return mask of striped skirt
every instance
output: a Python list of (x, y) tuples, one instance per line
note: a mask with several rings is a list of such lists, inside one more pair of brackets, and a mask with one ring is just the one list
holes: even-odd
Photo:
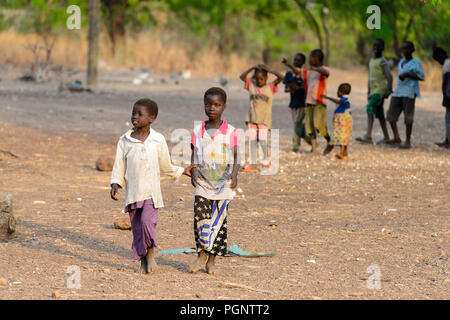
[(194, 232), (197, 251), (199, 252), (203, 250), (211, 254), (223, 256), (227, 253), (227, 213), (229, 200), (212, 200), (199, 196), (195, 196), (194, 209)]

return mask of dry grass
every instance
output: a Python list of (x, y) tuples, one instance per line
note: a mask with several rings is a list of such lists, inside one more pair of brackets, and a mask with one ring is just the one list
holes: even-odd
[[(215, 50), (197, 50), (176, 41), (169, 35), (157, 31), (154, 33), (142, 33), (132, 38), (128, 37), (118, 49), (114, 57), (111, 53), (111, 43), (106, 35), (101, 34), (100, 59), (100, 70), (114, 70), (133, 67), (148, 68), (152, 70), (165, 73), (190, 69), (194, 72), (194, 76), (207, 77), (216, 77), (221, 73), (227, 76), (235, 78), (250, 65), (256, 63), (235, 54), (224, 56)], [(33, 57), (30, 51), (26, 49), (27, 45), (40, 41), (36, 34), (19, 34), (13, 31), (0, 32), (0, 64), (4, 65), (9, 64), (21, 68), (29, 68), (33, 61)], [(52, 54), (52, 61), (54, 65), (68, 67), (74, 69), (82, 69), (86, 68), (87, 42), (84, 34), (76, 32), (58, 36)], [(423, 91), (439, 91), (441, 87), (441, 68), (436, 62), (426, 61), (422, 63), (426, 76), (426, 81), (420, 85)], [(333, 70), (335, 80), (341, 82), (347, 82), (357, 85), (367, 82), (367, 70), (363, 67), (356, 67), (347, 70), (337, 69)], [(279, 62), (272, 65), (279, 70), (285, 69)]]
[[(198, 76), (209, 76), (223, 74), (234, 77), (247, 67), (253, 62), (235, 55), (223, 56), (215, 50), (204, 52), (191, 53), (182, 44), (166, 39), (167, 37), (156, 34), (147, 34), (143, 33), (131, 38), (125, 39), (124, 43), (118, 47), (114, 57), (111, 53), (111, 43), (105, 35), (100, 36), (100, 68), (113, 70), (136, 67), (145, 68), (161, 72), (171, 72), (191, 69)], [(19, 34), (12, 31), (0, 32), (0, 64), (4, 65), (8, 64), (22, 68), (29, 68), (34, 58), (26, 46), (41, 41), (37, 34)], [(52, 55), (52, 61), (54, 65), (63, 66), (75, 69), (85, 69), (87, 62), (87, 38), (80, 34), (75, 33), (71, 35), (57, 36)]]

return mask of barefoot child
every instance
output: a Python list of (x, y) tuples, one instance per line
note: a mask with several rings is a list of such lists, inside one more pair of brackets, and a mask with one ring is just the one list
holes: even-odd
[[(404, 41), (401, 48), (404, 58), (401, 59), (398, 65), (398, 74), (396, 87), (392, 96), (386, 118), (389, 122), (394, 134), (394, 139), (387, 142), (403, 149), (407, 149), (411, 148), (411, 137), (414, 118), (415, 104), (416, 97), (420, 97), (419, 81), (424, 81), (425, 78), (421, 62), (412, 56), (415, 49), (413, 42), (409, 41)], [(404, 115), (404, 120), (406, 128), (406, 140), (402, 145), (397, 125), (398, 118), (403, 111)]]
[(327, 142), (327, 146), (324, 151), (324, 154), (328, 154), (332, 149), (333, 147), (330, 143), (330, 137), (327, 130), (327, 110), (322, 97), (320, 96), (326, 94), (326, 83), (330, 73), (328, 67), (323, 65), (324, 53), (319, 49), (314, 49), (309, 56), (309, 65), (304, 66), (302, 69), (289, 65), (288, 65), (295, 73), (303, 78), (306, 92), (306, 111), (305, 122), (306, 138), (311, 141), (313, 154), (317, 154), (317, 137), (323, 136)]
[(351, 85), (347, 83), (343, 83), (339, 85), (337, 94), (339, 99), (332, 98), (325, 95), (321, 95), (322, 97), (330, 100), (338, 105), (335, 109), (333, 119), (334, 133), (333, 137), (331, 141), (332, 146), (336, 145), (340, 145), (340, 153), (335, 155), (339, 159), (347, 159), (348, 155), (348, 147), (349, 143), (352, 133), (353, 122), (351, 113), (350, 104), (348, 100), (348, 96), (351, 91)]
[(389, 142), (389, 135), (386, 124), (383, 105), (385, 99), (387, 99), (392, 92), (392, 75), (389, 68), (388, 61), (382, 55), (384, 48), (384, 40), (380, 39), (375, 39), (373, 43), (373, 49), (374, 57), (370, 60), (369, 65), (368, 94), (368, 103), (366, 109), (368, 118), (367, 125), (367, 131), (365, 136), (356, 138), (359, 142), (372, 144), (372, 133), (374, 118), (378, 119), (383, 132), (384, 139), (377, 142), (377, 144)]
[[(261, 145), (263, 152), (263, 159), (262, 164), (265, 168), (270, 166), (270, 161), (268, 157), (268, 145), (267, 140), (268, 132), (271, 128), (272, 114), (272, 103), (274, 94), (278, 91), (277, 85), (283, 80), (283, 76), (279, 72), (271, 70), (269, 67), (263, 64), (259, 64), (248, 69), (240, 75), (240, 79), (245, 82), (244, 89), (248, 90), (250, 95), (250, 108), (246, 118), (246, 124), (248, 125), (250, 150), (250, 165), (246, 165), (242, 170), (246, 172), (258, 172), (254, 165), (257, 163), (257, 141)], [(272, 82), (267, 85), (268, 73), (274, 74), (277, 78)], [(248, 74), (254, 69), (254, 74), (251, 78), (247, 78)]]
[(225, 255), (227, 247), (227, 215), (229, 203), (233, 198), (232, 188), (237, 187), (237, 177), (239, 169), (238, 152), (238, 142), (236, 129), (221, 118), (226, 108), (226, 92), (220, 88), (214, 87), (207, 90), (204, 95), (205, 112), (209, 120), (195, 127), (191, 139), (191, 166), (193, 166), (191, 180), (195, 190), (194, 213), (194, 233), (198, 256), (196, 262), (190, 269), (193, 274), (206, 266), (207, 274), (214, 274), (215, 257)]
[[(290, 93), (290, 99), (289, 108), (291, 109), (291, 113), (294, 126), (293, 145), (293, 152), (298, 152), (301, 144), (301, 138), (305, 138), (304, 126), (303, 122), (305, 117), (305, 106), (306, 93), (303, 78), (292, 71), (288, 71), (285, 75), (283, 82), (285, 85), (285, 91)], [(305, 55), (301, 53), (297, 53), (294, 58), (292, 67), (301, 68), (305, 63), (306, 59)], [(282, 63), (289, 66), (287, 60), (283, 58)]]
[(118, 188), (125, 188), (125, 212), (129, 212), (133, 236), (132, 248), (133, 252), (133, 258), (141, 261), (140, 273), (148, 273), (154, 271), (156, 267), (156, 263), (154, 259), (154, 247), (157, 247), (156, 230), (158, 215), (158, 208), (163, 207), (163, 199), (160, 187), (160, 171), (176, 178), (184, 174), (190, 176), (190, 166), (186, 169), (172, 165), (167, 145), (163, 135), (150, 128), (157, 116), (158, 110), (157, 104), (149, 99), (140, 99), (133, 105), (131, 120), (134, 127), (119, 138), (116, 155), (111, 177), (111, 198), (117, 200)]

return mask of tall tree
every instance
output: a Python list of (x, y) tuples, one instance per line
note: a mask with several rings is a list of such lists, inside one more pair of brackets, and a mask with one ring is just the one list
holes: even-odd
[(100, 0), (89, 0), (89, 20), (88, 43), (88, 57), (87, 80), (87, 86), (96, 86), (98, 82), (98, 64), (99, 48), (100, 6)]

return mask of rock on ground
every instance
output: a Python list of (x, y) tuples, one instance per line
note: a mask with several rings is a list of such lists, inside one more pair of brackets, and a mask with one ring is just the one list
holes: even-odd
[(15, 232), (16, 228), (16, 221), (13, 214), (12, 199), (12, 195), (9, 193), (4, 193), (0, 199), (0, 242), (11, 238)]
[(116, 229), (127, 230), (131, 230), (131, 224), (130, 220), (128, 216), (124, 216), (117, 218), (114, 222), (114, 228)]
[(96, 161), (96, 169), (100, 171), (112, 171), (112, 169), (114, 164), (115, 156), (109, 155), (101, 155)]

